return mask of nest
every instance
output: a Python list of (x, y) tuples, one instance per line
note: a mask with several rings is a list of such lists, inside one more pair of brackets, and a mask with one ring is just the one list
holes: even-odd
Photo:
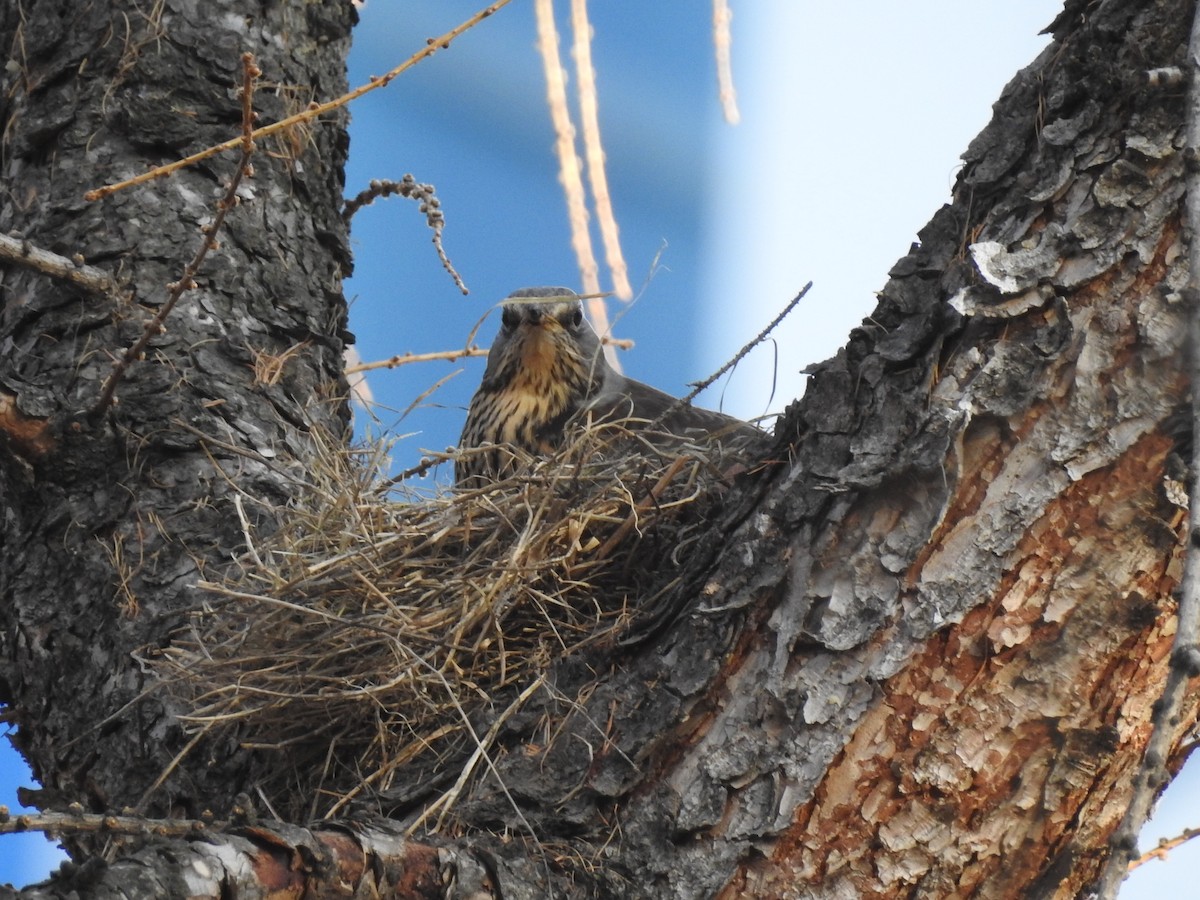
[[(445, 814), (495, 741), (505, 721), (545, 685), (543, 675), (553, 662), (591, 646), (615, 643), (664, 595), (705, 530), (704, 513), (725, 485), (723, 449), (671, 440), (667, 447), (616, 424), (594, 425), (552, 459), (518, 459), (514, 475), (483, 488), (419, 498), (399, 491), (381, 476), (383, 448), (347, 452), (327, 444), (309, 473), (311, 487), (303, 504), (276, 513), (284, 525), (262, 544), (247, 528), (248, 551), (228, 581), (204, 584), (211, 601), (157, 663), (190, 712), (182, 718), (189, 728), (276, 756), (259, 785), (266, 800), (312, 818), (343, 813), (348, 803), (395, 789), (418, 772), (449, 771), (454, 786), (428, 804), (413, 826)], [(310, 797), (312, 807), (299, 811), (285, 798)]]

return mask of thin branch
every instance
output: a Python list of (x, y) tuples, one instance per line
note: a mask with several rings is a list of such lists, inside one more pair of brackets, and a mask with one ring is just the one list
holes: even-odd
[[(367, 83), (331, 101), (319, 104), (314, 103), (302, 112), (255, 130), (251, 137), (258, 140), (320, 117), (350, 103), (369, 92), (385, 86), (405, 71), (440, 50), (448, 48), (453, 40), (512, 1), (497, 0), (439, 38), (427, 39), (426, 46), (383, 76), (374, 77)], [(239, 137), (205, 149), (184, 159), (151, 169), (141, 175), (87, 192), (84, 196), (89, 201), (99, 200), (120, 190), (168, 175), (178, 170), (228, 150), (237, 148), (243, 140)]]
[(392, 180), (372, 180), (368, 187), (345, 204), (342, 215), (344, 221), (349, 224), (354, 214), (365, 205), (369, 205), (377, 198), (398, 195), (419, 201), (419, 211), (426, 216), (427, 224), (433, 231), (432, 241), (445, 270), (449, 273), (464, 296), (470, 292), (451, 263), (443, 247), (442, 236), (445, 220), (433, 185), (416, 182), (412, 174), (405, 174), (399, 182)]
[(555, 149), (559, 163), (560, 177), (566, 196), (573, 246), (581, 274), (583, 293), (594, 294), (599, 293), (598, 268), (591, 246), (583, 180), (575, 145), (575, 128), (571, 121), (566, 92), (566, 79), (559, 52), (559, 39), (554, 19), (553, 0), (535, 0), (539, 52), (542, 58), (547, 90), (547, 100), (556, 137)]
[(1171, 838), (1162, 838), (1155, 847), (1130, 862), (1127, 868), (1131, 871), (1154, 859), (1166, 860), (1170, 851), (1179, 847), (1188, 841), (1200, 836), (1200, 829), (1189, 829)]
[(595, 73), (591, 55), (591, 42), (592, 30), (587, 13), (587, 0), (571, 0), (571, 13), (578, 98), (588, 180), (596, 210), (597, 220), (605, 250), (606, 261), (612, 278), (614, 292), (621, 300), (631, 300), (633, 295), (619, 240), (619, 231), (613, 211), (606, 175), (604, 154), (601, 143)]
[(702, 381), (692, 383), (693, 390), (679, 402), (680, 405), (689, 403), (700, 393), (711, 385), (720, 377), (739, 363), (751, 350), (765, 339), (799, 303), (812, 287), (812, 282), (808, 282), (801, 290), (773, 320), (753, 339), (741, 348), (736, 355), (710, 376)]
[(112, 296), (116, 286), (114, 279), (106, 271), (82, 263), (82, 258), (71, 259), (34, 246), (26, 240), (0, 235), (0, 262), (9, 262), (41, 273), (84, 289), (99, 296)]
[(732, 126), (740, 122), (740, 115), (737, 105), (736, 92), (733, 81), (731, 61), (731, 29), (732, 13), (728, 5), (728, 0), (713, 0), (713, 40), (718, 82), (718, 96), (726, 122)]
[[(346, 376), (379, 369), (391, 369), (408, 364), (435, 361), (446, 361), (453, 362), (463, 358), (486, 357), (490, 349), (472, 345), (461, 349), (420, 353), (408, 352), (396, 355), (387, 359), (347, 366), (344, 371)], [(601, 342), (628, 351), (634, 346), (634, 340), (605, 337)]]
[(1133, 788), (1133, 794), (1121, 823), (1110, 839), (1110, 853), (1096, 891), (1097, 900), (1115, 900), (1136, 851), (1138, 833), (1147, 819), (1155, 797), (1166, 782), (1172, 737), (1191, 679), (1200, 673), (1200, 650), (1197, 645), (1200, 634), (1200, 6), (1196, 6), (1187, 53), (1192, 69), (1186, 116), (1186, 174), (1185, 231), (1189, 250), (1189, 281), (1185, 294), (1191, 307), (1186, 342), (1190, 358), (1188, 362), (1191, 385), (1192, 442), (1187, 543), (1183, 573), (1178, 591), (1177, 625), (1166, 683), (1154, 711), (1151, 734)]
[(217, 236), (229, 212), (238, 202), (237, 191), (243, 178), (250, 170), (250, 161), (255, 149), (253, 125), (253, 92), (256, 78), (261, 74), (251, 53), (244, 53), (242, 57), (243, 73), (242, 104), (242, 134), (238, 139), (241, 149), (241, 156), (224, 196), (217, 202), (217, 211), (212, 222), (202, 228), (204, 238), (179, 280), (168, 285), (169, 293), (166, 301), (147, 325), (142, 334), (114, 363), (112, 370), (102, 386), (99, 397), (87, 415), (93, 420), (115, 404), (115, 390), (130, 366), (143, 358), (147, 347), (153, 338), (165, 332), (165, 321), (185, 292), (197, 288), (195, 277), (209, 252), (218, 247)]
[(458, 350), (438, 351), (423, 353), (413, 353), (409, 352), (397, 355), (387, 359), (354, 365), (345, 369), (345, 374), (349, 375), (379, 369), (392, 369), (407, 364), (443, 360), (452, 362), (461, 358), (482, 357), (488, 354), (488, 349), (475, 346), (469, 346)]

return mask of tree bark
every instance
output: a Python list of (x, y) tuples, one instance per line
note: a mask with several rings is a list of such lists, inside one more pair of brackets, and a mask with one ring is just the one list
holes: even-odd
[[(1070, 3), (1054, 25), (1054, 43), (1004, 90), (987, 129), (970, 146), (954, 194), (892, 271), (877, 308), (783, 416), (769, 457), (742, 477), (712, 521), (711, 554), (688, 561), (675, 599), (683, 613), (648, 642), (613, 655), (566, 659), (553, 673), (558, 694), (579, 704), (526, 710), (503, 735), (508, 751), (459, 803), (457, 830), (406, 848), (424, 862), (438, 845), (442, 887), (449, 895), (709, 897), (1080, 897), (1097, 875), (1130, 791), (1170, 654), (1184, 533), (1178, 449), (1192, 439), (1181, 343), (1188, 314), (1182, 207), (1186, 184), (1183, 89), (1147, 87), (1145, 69), (1191, 65), (1185, 50), (1194, 4), (1176, 0)], [(3, 694), (17, 712), (24, 750), (54, 793), (101, 808), (137, 803), (181, 744), (171, 711), (152, 696), (127, 706), (146, 686), (129, 653), (165, 640), (193, 599), (195, 572), (240, 548), (229, 510), (233, 486), (277, 502), (293, 489), (287, 466), (302, 464), (312, 415), (338, 428), (341, 407), (311, 403), (336, 376), (343, 307), (336, 286), (345, 240), (336, 220), (340, 131), (322, 125), (301, 169), (258, 172), (253, 227), (245, 216), (195, 307), (127, 380), (116, 415), (94, 430), (69, 428), (107, 370), (106, 355), (138, 332), (137, 307), (120, 311), (16, 269), (6, 271), (1, 384), (13, 397), (2, 477), (5, 507)], [(182, 51), (183, 11), (163, 18), (168, 35), (124, 66), (93, 6), (69, 32), (83, 48), (60, 57), (43, 38), (6, 110), (5, 174), (15, 186), (0, 207), (0, 227), (19, 228), (37, 244), (122, 268), (142, 303), (154, 303), (202, 219), (216, 178), (202, 170), (106, 204), (82, 206), (83, 175), (176, 154), (228, 135), (235, 39), (221, 52)], [(308, 3), (305, 23), (284, 3), (251, 27), (287, 31), (290, 53), (263, 62), (328, 96), (350, 12)], [(218, 805), (254, 783), (254, 762), (230, 747), (183, 759), (153, 809)], [(337, 890), (343, 869), (312, 864), (311, 837), (282, 829), (271, 839), (311, 890)], [(279, 351), (308, 340), (287, 391), (258, 386), (245, 368), (254, 347)], [(166, 125), (145, 93), (174, 71), (188, 72), (190, 114)], [(256, 454), (205, 458), (193, 428)], [(16, 427), (30, 418), (51, 422), (49, 449), (30, 448)], [(370, 833), (346, 828), (368, 860), (387, 855)], [(1174, 726), (1176, 748), (1197, 722), (1196, 702)], [(561, 722), (554, 742), (539, 741), (542, 712)], [(423, 888), (389, 880), (393, 896), (423, 896)], [(218, 887), (255, 885), (243, 872)], [(180, 857), (148, 849), (167, 868)]]
[[(0, 694), (18, 728), (15, 740), (45, 788), (44, 803), (80, 802), (97, 812), (131, 805), (150, 813), (221, 811), (253, 775), (249, 761), (232, 747), (210, 747), (192, 765), (174, 768), (160, 791), (149, 790), (185, 743), (172, 708), (136, 663), (139, 652), (162, 645), (199, 600), (194, 584), (202, 571), (214, 577), (244, 543), (233, 499), (244, 495), (246, 516), (270, 532), (272, 508), (297, 492), (314, 427), (343, 435), (347, 419), (340, 376), (346, 310), (339, 284), (350, 257), (341, 216), (344, 118), (295, 132), (263, 150), (209, 262), (140, 363), (133, 364), (117, 388), (117, 406), (94, 422), (89, 414), (116, 357), (139, 337), (200, 243), (236, 160), (228, 154), (101, 201), (85, 202), (84, 192), (228, 139), (240, 130), (241, 53), (254, 52), (273, 87), (256, 94), (256, 108), (266, 122), (343, 92), (353, 9), (348, 2), (247, 5), (236, 2), (135, 4), (106, 0), (22, 0), (0, 8), (0, 34), (10, 62), (0, 94), (1, 231), (111, 272), (120, 285), (119, 296), (98, 296), (20, 266), (0, 267), (0, 402), (5, 443), (0, 489), (4, 499)], [(301, 346), (275, 382), (262, 376), (261, 362)]]

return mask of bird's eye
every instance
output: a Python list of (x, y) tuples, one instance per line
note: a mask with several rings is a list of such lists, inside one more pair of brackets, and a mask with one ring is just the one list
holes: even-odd
[(582, 309), (577, 307), (573, 311), (571, 315), (571, 321), (572, 327), (579, 327), (583, 320), (583, 314)]
[(502, 327), (507, 330), (514, 330), (519, 323), (520, 316), (516, 309), (509, 307), (504, 307), (502, 311)]

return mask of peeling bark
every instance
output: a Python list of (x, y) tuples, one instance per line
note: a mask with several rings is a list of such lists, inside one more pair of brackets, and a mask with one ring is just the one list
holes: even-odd
[[(460, 800), (454, 831), (428, 840), (445, 846), (446, 894), (522, 896), (1079, 897), (1096, 876), (1128, 797), (1169, 656), (1185, 519), (1176, 487), (1179, 445), (1191, 439), (1181, 347), (1185, 317), (1183, 91), (1145, 86), (1144, 69), (1188, 64), (1184, 50), (1194, 5), (1177, 0), (1069, 4), (1055, 24), (1055, 42), (1003, 91), (991, 123), (970, 147), (954, 195), (892, 271), (877, 308), (835, 358), (814, 368), (809, 389), (781, 421), (771, 459), (741, 477), (713, 524), (712, 555), (691, 561), (677, 601), (684, 613), (650, 641), (614, 656), (568, 659), (553, 673), (557, 692), (580, 702), (525, 710), (511, 721), (495, 769)], [(337, 370), (342, 234), (333, 224), (339, 132), (316, 129), (322, 143), (302, 171), (260, 174), (261, 221), (236, 233), (227, 269), (212, 275), (213, 312), (202, 305), (127, 386), (118, 417), (97, 434), (60, 429), (45, 461), (12, 451), (1, 469), (6, 507), (2, 692), (19, 712), (26, 752), (53, 791), (96, 807), (136, 802), (180, 743), (170, 712), (152, 700), (122, 708), (143, 687), (128, 652), (162, 639), (188, 604), (200, 546), (213, 566), (241, 540), (227, 513), (229, 489), (176, 419), (259, 454), (217, 460), (251, 496), (287, 497), (286, 467), (303, 463), (309, 414), (339, 422), (340, 410), (311, 404)], [(234, 107), (218, 88), (237, 56), (167, 50), (130, 74), (82, 21), (72, 35), (93, 35), (95, 84), (71, 77), (82, 56), (68, 54), (8, 100), (4, 169), (18, 187), (0, 205), (0, 228), (20, 227), (56, 253), (84, 249), (89, 262), (119, 259), (145, 303), (178, 262), (214, 184), (206, 170), (176, 184), (170, 205), (148, 190), (106, 206), (84, 207), (48, 177), (98, 152), (106, 168), (150, 151), (132, 137), (149, 118), (130, 82), (178, 66), (209, 86), (203, 114), (149, 130), (174, 153), (220, 130), (211, 111)], [(21, 271), (4, 270), (4, 414), (69, 423), (106, 371), (102, 352), (127, 342), (137, 322)], [(185, 759), (167, 786), (174, 805), (215, 802), (254, 782), (254, 764), (227, 749)], [(315, 67), (341, 50), (348, 11), (308, 3), (308, 30), (285, 29), (296, 48), (273, 62), (307, 85), (336, 77)], [(288, 392), (252, 384), (246, 346), (311, 341)], [(134, 560), (126, 605), (106, 545)], [(543, 712), (565, 721), (552, 743), (540, 740)], [(1176, 744), (1197, 722), (1195, 701), (1176, 725)], [(289, 264), (276, 263), (263, 228), (289, 250)], [(103, 729), (104, 753), (70, 737)], [(168, 27), (181, 27), (193, 8), (179, 0)], [(47, 672), (86, 657), (60, 684)], [(269, 20), (282, 28), (293, 8), (282, 3)]]

